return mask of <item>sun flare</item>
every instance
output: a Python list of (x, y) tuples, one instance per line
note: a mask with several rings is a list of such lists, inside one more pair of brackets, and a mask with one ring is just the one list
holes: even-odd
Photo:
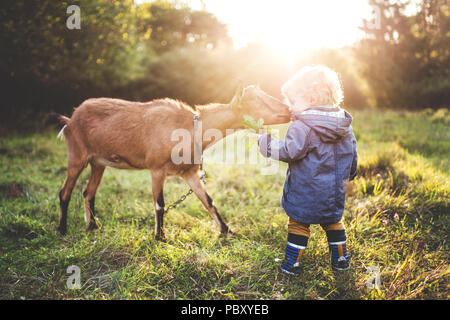
[(207, 9), (217, 15), (219, 19), (228, 25), (229, 34), (233, 39), (236, 48), (243, 47), (250, 42), (262, 42), (268, 44), (281, 54), (287, 58), (291, 58), (304, 51), (324, 47), (337, 47), (353, 43), (361, 36), (361, 32), (358, 28), (361, 24), (362, 17), (369, 18), (372, 10), (366, 1), (356, 0), (318, 0), (314, 1), (294, 0), (280, 0), (276, 1), (258, 0), (230, 0), (226, 1), (214, 0), (203, 1)]

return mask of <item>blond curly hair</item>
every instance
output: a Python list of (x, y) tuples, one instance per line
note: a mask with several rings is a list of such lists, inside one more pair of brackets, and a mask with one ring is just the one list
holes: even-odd
[(291, 104), (295, 104), (298, 98), (301, 96), (312, 102), (311, 106), (338, 106), (343, 100), (343, 90), (337, 73), (328, 67), (321, 65), (316, 65), (312, 66), (305, 66), (285, 83), (282, 87), (282, 95), (287, 98)]

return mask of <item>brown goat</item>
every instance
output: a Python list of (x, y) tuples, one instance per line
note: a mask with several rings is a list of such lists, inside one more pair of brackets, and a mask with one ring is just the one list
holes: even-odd
[[(240, 88), (229, 104), (213, 104), (197, 107), (197, 111), (182, 102), (169, 99), (159, 99), (144, 103), (127, 101), (118, 99), (102, 98), (88, 99), (77, 108), (70, 119), (61, 115), (57, 115), (60, 124), (65, 126), (62, 131), (67, 144), (68, 156), (67, 176), (59, 195), (60, 201), (59, 232), (65, 235), (67, 226), (67, 209), (73, 189), (80, 174), (87, 165), (91, 165), (90, 178), (83, 194), (85, 199), (85, 218), (87, 231), (97, 228), (94, 215), (94, 207), (95, 195), (100, 183), (106, 166), (122, 169), (151, 169), (153, 199), (156, 213), (155, 226), (156, 239), (164, 239), (163, 224), (164, 205), (163, 188), (166, 177), (176, 175), (184, 179), (220, 227), (220, 231), (225, 234), (231, 231), (221, 218), (212, 200), (206, 192), (200, 177), (198, 162), (175, 164), (171, 158), (172, 151), (177, 142), (171, 139), (172, 131), (181, 128), (187, 130), (193, 136), (194, 127), (193, 118), (196, 113), (202, 124), (201, 138), (206, 130), (213, 128), (220, 130), (225, 137), (227, 129), (242, 129), (243, 114), (248, 114), (256, 119), (263, 118), (266, 124), (277, 124), (289, 122), (289, 111), (287, 106), (253, 85), (244, 89)], [(201, 151), (216, 141), (205, 141), (201, 140)], [(194, 138), (190, 147), (194, 150)]]

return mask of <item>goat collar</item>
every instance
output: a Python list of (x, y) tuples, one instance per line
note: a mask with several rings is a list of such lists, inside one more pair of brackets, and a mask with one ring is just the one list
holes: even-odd
[[(202, 149), (201, 144), (202, 132), (200, 131), (199, 135), (198, 133), (198, 124), (199, 114), (194, 114), (193, 117), (193, 130), (194, 150), (194, 164), (202, 164)], [(199, 136), (200, 136), (200, 142), (199, 144), (198, 137)]]

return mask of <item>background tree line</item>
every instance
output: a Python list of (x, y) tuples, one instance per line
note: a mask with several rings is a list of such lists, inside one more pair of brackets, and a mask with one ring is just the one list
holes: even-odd
[[(0, 125), (3, 131), (13, 128), (38, 129), (46, 119), (45, 115), (51, 110), (70, 115), (73, 108), (87, 98), (104, 96), (143, 101), (161, 97), (177, 98), (194, 105), (212, 102), (225, 102), (230, 99), (238, 82), (257, 83), (270, 94), (280, 97), (280, 87), (292, 73), (305, 64), (324, 63), (337, 70), (341, 76), (345, 92), (345, 105), (352, 108), (381, 107), (417, 109), (427, 107), (436, 108), (448, 106), (450, 88), (449, 75), (449, 11), (448, 0), (425, 0), (415, 15), (406, 15), (404, 11), (406, 3), (386, 0), (370, 0), (371, 4), (379, 6), (381, 15), (379, 27), (375, 28), (370, 20), (362, 22), (365, 38), (353, 46), (339, 49), (322, 49), (300, 55), (292, 69), (267, 46), (255, 42), (240, 50), (233, 49), (232, 39), (227, 35), (227, 27), (208, 11), (196, 11), (178, 2), (161, 0), (137, 5), (131, 0), (117, 1), (105, 0), (53, 1), (3, 0), (0, 12), (0, 79), (2, 91)], [(74, 4), (81, 8), (81, 30), (70, 30), (66, 27), (67, 7)]]

